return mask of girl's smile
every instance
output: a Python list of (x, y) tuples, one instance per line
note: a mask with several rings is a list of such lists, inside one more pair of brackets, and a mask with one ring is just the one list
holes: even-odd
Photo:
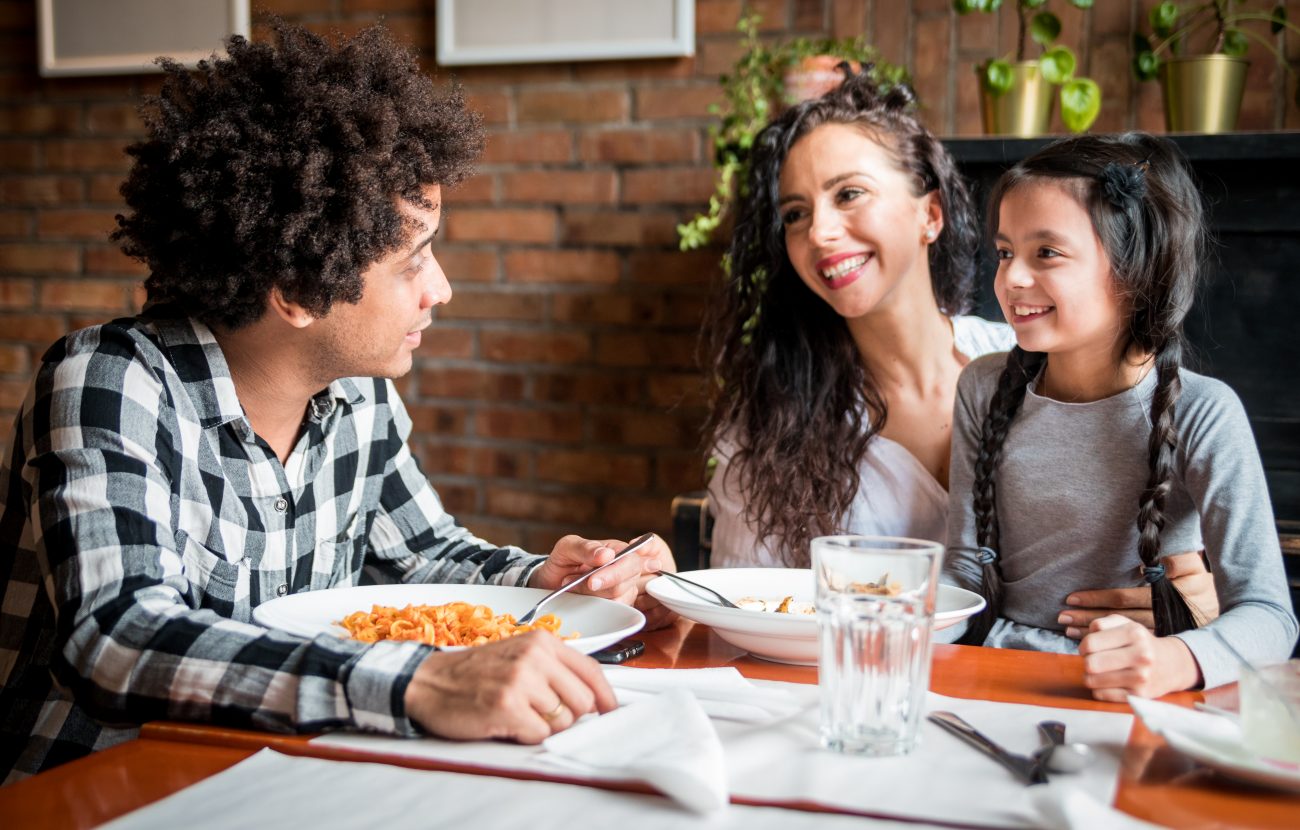
[(1054, 306), (1046, 306), (1019, 304), (1011, 305), (1012, 313), (1010, 317), (1010, 321), (1013, 325), (1022, 324), (1042, 318), (1054, 310)]

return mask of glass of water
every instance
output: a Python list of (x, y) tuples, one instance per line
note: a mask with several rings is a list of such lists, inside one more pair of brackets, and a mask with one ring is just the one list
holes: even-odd
[(1259, 667), (1242, 673), (1239, 683), (1240, 721), (1245, 744), (1255, 755), (1300, 765), (1300, 658), (1283, 663)]
[(902, 538), (845, 535), (813, 538), (811, 545), (819, 639), (820, 734), (822, 745), (841, 752), (877, 756), (906, 754), (915, 747), (929, 681), (932, 627), (943, 546), (936, 542)]

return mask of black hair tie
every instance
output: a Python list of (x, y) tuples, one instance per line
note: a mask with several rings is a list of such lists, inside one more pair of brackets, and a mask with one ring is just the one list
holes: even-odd
[(1122, 164), (1113, 162), (1106, 164), (1098, 176), (1101, 186), (1103, 196), (1115, 207), (1124, 210), (1144, 197), (1147, 191), (1145, 172), (1148, 161), (1136, 164)]
[(1166, 578), (1166, 572), (1164, 566), (1160, 565), (1147, 566), (1143, 570), (1143, 576), (1146, 583), (1153, 584), (1161, 580)]

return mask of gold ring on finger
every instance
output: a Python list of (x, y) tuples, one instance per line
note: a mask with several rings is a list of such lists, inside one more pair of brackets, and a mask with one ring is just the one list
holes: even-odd
[(544, 719), (549, 722), (553, 722), (561, 717), (567, 709), (567, 708), (563, 701), (559, 701), (553, 709), (543, 715)]

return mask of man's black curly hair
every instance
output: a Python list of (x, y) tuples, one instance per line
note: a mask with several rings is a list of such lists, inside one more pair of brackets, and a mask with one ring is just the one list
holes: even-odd
[(362, 270), (406, 242), (413, 230), (398, 209), (398, 199), (427, 207), (421, 190), (432, 183), (451, 187), (468, 177), (484, 145), (480, 117), (467, 109), (460, 88), (439, 89), (418, 67), (414, 56), (381, 27), (369, 28), (334, 45), (300, 27), (276, 23), (274, 44), (254, 43), (235, 35), (227, 41), (227, 57), (203, 61), (194, 72), (164, 58), (159, 61), (166, 75), (160, 94), (143, 107), (149, 136), (126, 150), (136, 161), (121, 189), (131, 215), (118, 217), (113, 239), (151, 270), (145, 284), (150, 304), (165, 302), (206, 323), (238, 328), (260, 318), (272, 287), (320, 317), (337, 301), (357, 302), (362, 294)]

